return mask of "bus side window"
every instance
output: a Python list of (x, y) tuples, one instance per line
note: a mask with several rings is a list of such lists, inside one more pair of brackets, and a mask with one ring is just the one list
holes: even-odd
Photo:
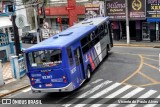
[(81, 44), (83, 53), (86, 53), (90, 48), (90, 43), (91, 39), (89, 33), (86, 37), (81, 40)]
[(100, 39), (103, 39), (104, 35), (105, 37), (104, 29), (105, 29), (104, 25), (101, 25), (100, 27), (101, 31), (99, 37), (100, 35)]
[(67, 50), (69, 61), (70, 66), (74, 65), (73, 64), (73, 58), (72, 54), (71, 47), (68, 47)]
[(95, 31), (95, 35), (98, 36), (99, 32), (99, 28), (98, 27)]

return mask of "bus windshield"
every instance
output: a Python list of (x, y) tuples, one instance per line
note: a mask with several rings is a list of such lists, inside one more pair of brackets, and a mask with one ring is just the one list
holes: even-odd
[(51, 67), (60, 65), (62, 62), (62, 53), (60, 49), (55, 49), (57, 50), (46, 50), (36, 51), (28, 53), (28, 57), (30, 66), (34, 68), (37, 68), (44, 67), (42, 68), (47, 67)]

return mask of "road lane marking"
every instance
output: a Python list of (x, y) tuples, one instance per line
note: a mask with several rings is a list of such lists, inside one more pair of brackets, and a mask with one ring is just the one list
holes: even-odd
[[(147, 104), (143, 107), (153, 107), (157, 105), (158, 104)], [(160, 98), (160, 94), (158, 97), (155, 98), (159, 99)]]
[(89, 95), (102, 88), (111, 83), (113, 81), (106, 81), (102, 83), (90, 90), (77, 97), (78, 98), (83, 98)]
[[(121, 85), (121, 83), (115, 83), (110, 86), (101, 91), (90, 97), (90, 98), (94, 98), (92, 99), (97, 98), (101, 98), (99, 97), (109, 92), (117, 87)], [(73, 107), (83, 107), (87, 105), (88, 104), (78, 104)], [(85, 101), (86, 101), (86, 100), (85, 99)]]
[[(138, 98), (143, 99), (144, 97), (144, 99), (149, 97), (158, 91), (152, 90), (149, 91)], [(134, 107), (138, 104), (130, 104), (125, 107)]]
[(146, 88), (139, 88), (141, 87), (137, 88), (130, 92), (121, 98), (131, 98), (131, 97), (145, 89)]
[(25, 92), (23, 93), (27, 92), (31, 90), (30, 86), (29, 88), (27, 88), (21, 91), (23, 92)]
[(157, 57), (159, 56), (157, 55), (152, 55), (142, 54), (140, 55), (146, 56)]
[(113, 98), (125, 91), (132, 87), (133, 86), (127, 85), (125, 86), (113, 93), (105, 97), (106, 98)]
[[(128, 93), (122, 97), (120, 98), (130, 98), (143, 90), (145, 89), (143, 88), (137, 88), (132, 91)], [(120, 104), (111, 104), (106, 107), (115, 107), (119, 105)]]
[(153, 79), (141, 72), (138, 72), (140, 75), (154, 83), (158, 83), (159, 82)]
[(103, 79), (98, 79), (94, 81), (90, 84), (95, 84), (101, 81), (103, 81)]
[(128, 85), (135, 87), (140, 87), (137, 85), (135, 85), (127, 83), (123, 83), (121, 84)]
[(91, 98), (98, 98), (103, 95), (109, 92), (117, 87), (121, 85), (121, 83), (114, 83), (114, 84), (101, 91), (90, 97)]
[(119, 52), (115, 51), (113, 53), (121, 54), (132, 55), (136, 56), (135, 55), (137, 56), (140, 55), (145, 56), (158, 57), (158, 55), (154, 55), (144, 54), (139, 54), (127, 53)]
[[(111, 83), (113, 82), (111, 81), (107, 81), (109, 80), (105, 81), (104, 82), (100, 84), (88, 91), (77, 97), (78, 98), (84, 98), (89, 95), (102, 88), (106, 86)], [(65, 104), (63, 105), (62, 106), (68, 107), (72, 105), (73, 104)], [(65, 99), (71, 97), (69, 96), (59, 101), (58, 102), (65, 100)], [(73, 103), (73, 102), (72, 101), (72, 103)]]
[(159, 68), (156, 67), (150, 64), (144, 63), (146, 65), (150, 67), (159, 71)]
[[(120, 94), (124, 92), (133, 86), (127, 85), (123, 87), (120, 89), (119, 89), (115, 92), (105, 97), (106, 98), (113, 98)], [(89, 107), (98, 107), (102, 105), (103, 104), (94, 104)]]
[(156, 60), (151, 58), (143, 57), (144, 59), (153, 60), (151, 61), (156, 61), (156, 62), (160, 60)]
[(133, 55), (134, 55), (138, 56), (139, 54), (125, 53), (118, 52), (114, 52), (112, 53), (122, 54)]
[(160, 82), (156, 83), (153, 83), (141, 85), (138, 85), (142, 87), (153, 85), (159, 85), (160, 83)]
[(130, 79), (135, 75), (142, 69), (144, 61), (142, 55), (139, 55), (140, 59), (140, 64), (137, 70), (125, 79), (120, 83), (124, 83)]

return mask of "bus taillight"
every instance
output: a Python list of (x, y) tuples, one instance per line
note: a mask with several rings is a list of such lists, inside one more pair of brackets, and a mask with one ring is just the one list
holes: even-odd
[(65, 83), (68, 81), (65, 79), (62, 81)]
[(30, 83), (33, 85), (36, 83), (34, 82)]
[(62, 76), (64, 84), (65, 83), (67, 82), (66, 77), (67, 76)]

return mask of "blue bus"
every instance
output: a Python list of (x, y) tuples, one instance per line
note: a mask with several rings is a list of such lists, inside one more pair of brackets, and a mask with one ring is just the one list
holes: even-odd
[(45, 40), (37, 44), (36, 44), (29, 48), (24, 51), (25, 59), (26, 57), (27, 74), (30, 80), (32, 92), (38, 93), (43, 92), (69, 92), (74, 90), (81, 86), (84, 81), (86, 80), (90, 80), (91, 76), (91, 74), (104, 58), (104, 57), (108, 56), (108, 52), (111, 48), (113, 45), (109, 24), (108, 18), (106, 17), (97, 17), (99, 18), (88, 19), (81, 22), (69, 28), (64, 31)]

